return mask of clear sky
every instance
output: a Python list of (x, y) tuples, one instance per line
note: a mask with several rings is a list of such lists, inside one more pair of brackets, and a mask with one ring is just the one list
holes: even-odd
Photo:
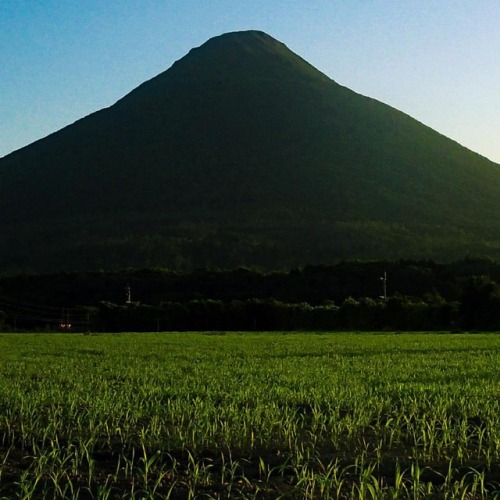
[(403, 111), (472, 150), (500, 163), (500, 0), (0, 0), (0, 157), (51, 133), (98, 109), (109, 106), (144, 81), (167, 69), (176, 60), (211, 37), (230, 31), (257, 29), (267, 32), (333, 79), (359, 93), (375, 98)]

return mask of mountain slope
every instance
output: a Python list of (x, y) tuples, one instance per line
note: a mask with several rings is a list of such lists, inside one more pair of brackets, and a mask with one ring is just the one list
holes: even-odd
[(252, 31), (222, 35), (191, 51), (168, 70), (137, 88), (117, 103), (0, 160), (0, 207), (2, 211), (0, 263), (7, 270), (55, 270), (136, 265), (182, 267), (254, 265), (273, 268), (350, 258), (430, 257), (449, 260), (471, 253), (500, 257), (500, 217), (496, 208), (500, 193), (500, 166), (464, 148), (395, 109), (338, 85), (269, 35)]

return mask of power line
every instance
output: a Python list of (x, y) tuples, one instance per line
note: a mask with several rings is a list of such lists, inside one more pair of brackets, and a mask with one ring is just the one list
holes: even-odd
[(20, 322), (30, 322), (45, 323), (63, 325), (78, 325), (76, 326), (88, 325), (89, 321), (89, 316), (88, 312), (79, 307), (64, 307), (50, 306), (45, 304), (31, 303), (26, 302), (4, 297), (0, 297), (0, 309), (9, 319), (13, 319), (15, 323)]

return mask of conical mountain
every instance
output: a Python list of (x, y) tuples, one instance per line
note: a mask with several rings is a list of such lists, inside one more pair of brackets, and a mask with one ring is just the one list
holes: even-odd
[(266, 268), (279, 268), (351, 258), (433, 258), (446, 261), (470, 254), (500, 258), (500, 216), (496, 206), (500, 196), (500, 166), (472, 152), (395, 109), (338, 85), (276, 40), (260, 31), (230, 33), (216, 37), (190, 52), (168, 70), (140, 86), (112, 106), (91, 115), (0, 160), (0, 200), (1, 218), (0, 271), (76, 269), (138, 266), (193, 267), (254, 265)]

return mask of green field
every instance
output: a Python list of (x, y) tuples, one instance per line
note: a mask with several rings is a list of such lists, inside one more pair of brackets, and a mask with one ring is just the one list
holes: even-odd
[(500, 335), (490, 334), (450, 334), (180, 333), (83, 335), (59, 334), (0, 334), (0, 498), (429, 498), (500, 498)]

